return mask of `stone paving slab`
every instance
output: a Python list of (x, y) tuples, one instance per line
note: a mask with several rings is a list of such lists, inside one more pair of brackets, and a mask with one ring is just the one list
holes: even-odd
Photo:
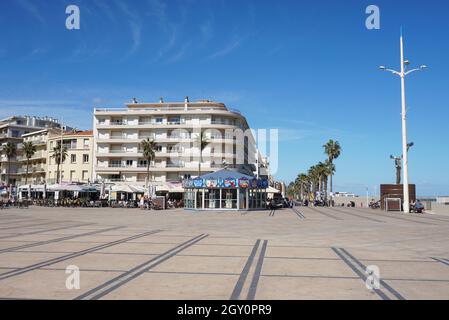
[[(11, 252), (7, 252), (0, 254), (0, 266), (2, 267), (15, 268), (19, 268), (50, 259), (60, 256), (62, 254), (55, 252), (26, 252), (15, 251)], [(1, 285), (1, 279), (0, 282)]]
[(82, 271), (80, 280), (81, 290), (68, 290), (66, 287), (66, 277), (65, 270), (35, 270), (30, 272), (14, 277), (3, 280), (0, 287), (0, 298), (10, 297), (28, 299), (72, 299), (79, 295), (81, 291), (88, 290), (111, 278), (121, 273), (115, 272)]
[(366, 288), (364, 284), (360, 279), (334, 278), (306, 277), (261, 277), (256, 297), (258, 299), (282, 299), (295, 300), (299, 299), (304, 300), (322, 299), (339, 300), (358, 300), (362, 299), (367, 300), (379, 300), (378, 296)]
[(230, 273), (240, 274), (244, 266), (247, 259), (246, 257), (204, 257), (198, 256), (194, 257), (186, 256), (176, 256), (152, 269), (153, 271), (186, 272), (193, 272)]
[(295, 259), (277, 258), (275, 259), (265, 259), (263, 264), (262, 275), (280, 275), (303, 276), (312, 276), (335, 277), (341, 276), (342, 277), (355, 277), (354, 273), (345, 263), (340, 260), (329, 260), (307, 259)]
[(449, 300), (449, 282), (445, 281), (418, 281), (414, 280), (410, 281), (392, 280), (388, 280), (388, 283), (392, 285), (397, 290), (403, 294), (407, 299), (412, 300)]
[(102, 270), (106, 271), (123, 270), (128, 270), (136, 265), (144, 262), (150, 258), (146, 255), (106, 255), (95, 253), (90, 253), (85, 255), (84, 255), (67, 260), (57, 263), (51, 265), (52, 268), (60, 269), (64, 269), (70, 265), (74, 265), (78, 266), (81, 271), (86, 270)]
[(229, 299), (234, 285), (238, 278), (238, 275), (221, 275), (199, 274), (187, 274), (159, 273), (156, 272), (152, 273), (147, 273), (139, 277), (139, 281), (133, 281), (125, 284), (121, 287), (102, 298), (103, 299), (167, 299), (171, 300), (176, 299), (186, 300), (203, 299)]

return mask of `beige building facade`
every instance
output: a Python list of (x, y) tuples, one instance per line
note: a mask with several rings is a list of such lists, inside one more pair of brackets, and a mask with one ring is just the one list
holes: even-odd
[[(47, 164), (46, 177), (46, 182), (51, 184), (59, 181), (64, 183), (67, 182), (78, 182), (85, 183), (93, 181), (93, 174), (92, 168), (93, 160), (93, 135), (91, 130), (87, 131), (71, 132), (64, 133), (62, 138), (61, 134), (50, 136), (47, 143), (47, 155), (46, 160)], [(54, 157), (54, 148), (60, 146), (61, 140), (63, 141), (63, 146), (67, 151), (66, 157), (59, 167), (59, 173), (57, 163)], [(60, 178), (58, 180), (58, 173)]]
[[(23, 142), (31, 142), (36, 147), (36, 151), (32, 157), (28, 160), (23, 154), (19, 159), (21, 166), (18, 170), (20, 177), (20, 184), (42, 184), (46, 182), (48, 168), (47, 164), (48, 152), (47, 147), (48, 141), (50, 136), (55, 136), (60, 134), (60, 129), (51, 128), (53, 129), (46, 129), (28, 133), (23, 135)], [(27, 169), (27, 159), (28, 161), (28, 172)]]

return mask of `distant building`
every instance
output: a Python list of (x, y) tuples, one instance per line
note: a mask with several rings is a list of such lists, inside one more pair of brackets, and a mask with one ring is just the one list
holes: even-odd
[(436, 203), (441, 204), (449, 204), (449, 196), (440, 196), (436, 197)]
[(336, 197), (357, 197), (357, 195), (353, 194), (355, 193), (343, 192), (335, 192), (334, 195)]
[[(1, 183), (15, 185), (21, 180), (21, 172), (18, 171), (22, 166), (21, 160), (22, 152), (23, 135), (47, 128), (60, 128), (60, 123), (55, 119), (47, 117), (42, 118), (31, 116), (13, 116), (0, 120), (0, 169)], [(17, 146), (17, 155), (8, 159), (4, 153), (4, 147), (9, 141)]]

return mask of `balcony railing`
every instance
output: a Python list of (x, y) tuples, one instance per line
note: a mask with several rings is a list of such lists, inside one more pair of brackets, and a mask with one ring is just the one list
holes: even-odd
[(110, 153), (135, 153), (135, 151), (131, 150), (131, 151), (124, 149), (116, 150), (112, 149), (114, 150), (110, 150), (106, 152), (98, 152), (99, 154)]
[(126, 166), (122, 164), (117, 164), (111, 163), (107, 166), (110, 168), (125, 168)]
[[(43, 172), (45, 172), (45, 168), (43, 167), (31, 167), (31, 165), (28, 169), (28, 174)], [(26, 168), (19, 168), (17, 171), (17, 173), (25, 174), (26, 172)]]
[(126, 121), (111, 121), (109, 125), (126, 125), (129, 123)]
[(174, 168), (183, 167), (185, 166), (184, 163), (167, 163), (166, 166), (168, 168)]
[(213, 120), (212, 119), (211, 124), (227, 125), (235, 125), (235, 122), (229, 121), (217, 120)]

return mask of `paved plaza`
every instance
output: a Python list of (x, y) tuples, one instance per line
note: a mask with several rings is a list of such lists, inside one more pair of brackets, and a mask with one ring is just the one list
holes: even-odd
[[(437, 215), (406, 215), (359, 208), (303, 208), (242, 212), (196, 212), (179, 209), (163, 211), (145, 211), (134, 209), (87, 208), (83, 209), (32, 207), (28, 209), (7, 209), (0, 211), (0, 299), (264, 299), (449, 299), (449, 217)], [(380, 274), (380, 289), (370, 290), (366, 287), (366, 266), (378, 266)], [(80, 288), (70, 290), (66, 288), (67, 266), (77, 266), (80, 271)]]

